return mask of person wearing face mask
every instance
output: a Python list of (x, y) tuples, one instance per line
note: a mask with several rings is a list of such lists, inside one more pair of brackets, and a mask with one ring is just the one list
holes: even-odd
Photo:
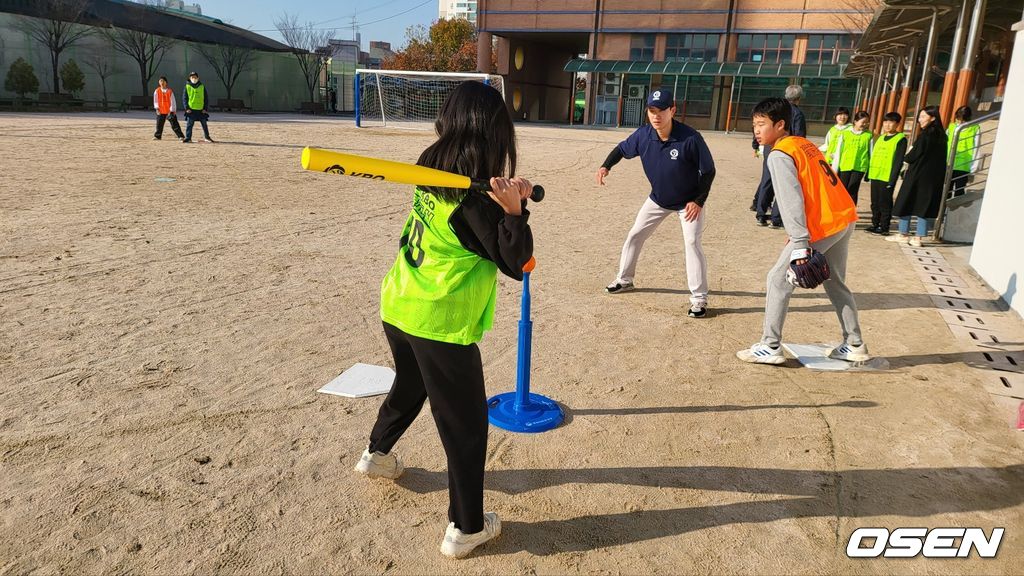
[(193, 127), (196, 121), (200, 122), (204, 135), (203, 142), (214, 142), (209, 134), (208, 123), (207, 104), (209, 100), (205, 88), (201, 81), (197, 72), (193, 71), (189, 76), (189, 80), (183, 92), (183, 105), (185, 109), (186, 127), (184, 143), (191, 143)]
[(852, 128), (839, 132), (838, 138), (832, 160), (832, 166), (856, 205), (860, 185), (869, 168), (872, 139), (872, 134), (868, 128), (870, 117), (869, 113), (865, 111), (858, 111), (854, 116), (854, 122)]
[[(893, 214), (898, 220), (899, 231), (897, 235), (886, 237), (887, 241), (906, 243), (915, 247), (921, 247), (923, 238), (927, 235), (930, 223), (938, 214), (946, 168), (947, 136), (943, 129), (938, 106), (929, 106), (921, 110), (918, 116), (918, 123), (921, 130), (905, 159), (908, 164), (902, 185), (894, 204)], [(909, 235), (911, 217), (917, 217), (916, 236)]]

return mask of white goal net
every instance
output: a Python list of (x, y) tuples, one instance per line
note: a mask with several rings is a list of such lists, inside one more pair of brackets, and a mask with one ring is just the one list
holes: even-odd
[(475, 73), (451, 73), (360, 69), (355, 74), (356, 93), (356, 125), (361, 127), (380, 126), (401, 127), (419, 129), (431, 129), (441, 106), (450, 93), (461, 83), (468, 80), (474, 80), (493, 86), (505, 97), (503, 80), (501, 76)]

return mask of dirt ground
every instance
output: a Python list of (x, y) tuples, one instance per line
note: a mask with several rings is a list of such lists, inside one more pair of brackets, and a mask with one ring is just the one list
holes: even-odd
[[(615, 277), (621, 244), (648, 189), (638, 160), (618, 165), (604, 189), (593, 185), (593, 172), (624, 132), (528, 126), (519, 127), (521, 174), (547, 187), (547, 199), (531, 208), (538, 263), (533, 285), (533, 388), (565, 405), (568, 423), (546, 434), (522, 435), (491, 428), (485, 505), (503, 518), (503, 534), (467, 561), (447, 561), (438, 552), (448, 510), (444, 454), (429, 414), (423, 413), (397, 447), (409, 469), (398, 482), (366, 480), (353, 472), (381, 398), (350, 400), (315, 391), (355, 362), (391, 365), (377, 310), (380, 280), (395, 258), (399, 232), (409, 210), (410, 188), (301, 171), (298, 157), (305, 144), (411, 162), (432, 139), (428, 131), (357, 129), (345, 120), (249, 116), (211, 119), (215, 145), (152, 141), (149, 115), (2, 115), (0, 119), (0, 573), (304, 574), (317, 573), (1019, 573), (1024, 559), (1024, 442), (996, 409), (900, 248), (858, 231), (853, 242), (848, 282), (857, 295), (867, 343), (893, 370), (855, 373), (815, 373), (792, 361), (782, 368), (741, 364), (733, 355), (761, 335), (765, 274), (784, 243), (784, 232), (756, 227), (747, 206), (761, 170), (745, 135), (706, 134), (718, 166), (705, 237), (712, 294), (709, 318), (689, 319), (679, 224), (667, 220), (644, 248), (634, 293), (610, 296), (602, 288)], [(1005, 527), (997, 559), (847, 559), (846, 544), (856, 527)], [(520, 286), (502, 278), (495, 327), (481, 342), (489, 395), (514, 388)], [(785, 331), (787, 342), (835, 342), (839, 327), (823, 291), (795, 296)], [(992, 294), (972, 275), (969, 289)]]

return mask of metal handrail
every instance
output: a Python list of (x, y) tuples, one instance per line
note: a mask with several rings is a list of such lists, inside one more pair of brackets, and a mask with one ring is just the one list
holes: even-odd
[[(952, 141), (949, 145), (949, 150), (938, 213), (933, 232), (933, 240), (941, 241), (943, 224), (945, 219), (945, 210), (947, 199), (951, 190), (953, 169), (955, 165), (955, 159), (957, 151), (957, 145), (961, 131), (969, 127), (979, 125), (987, 121), (999, 118), (1002, 110), (998, 110), (967, 122), (961, 123), (954, 131)], [(975, 161), (992, 156), (988, 153)], [(979, 136), (985, 133), (980, 131)], [(987, 182), (986, 178), (982, 183)]]

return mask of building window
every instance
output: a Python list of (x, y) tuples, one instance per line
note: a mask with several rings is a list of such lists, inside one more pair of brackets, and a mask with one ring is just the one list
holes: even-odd
[(737, 89), (737, 118), (750, 118), (754, 107), (764, 99), (774, 97), (784, 97), (785, 89), (790, 83), (789, 78), (751, 77), (745, 77), (734, 81), (739, 81)]
[(804, 63), (809, 64), (836, 64), (849, 62), (858, 38), (852, 35), (821, 34), (808, 35), (807, 46)]
[(717, 62), (719, 34), (669, 34), (667, 38), (665, 60), (670, 61)]
[(713, 97), (714, 93), (714, 83), (716, 76), (689, 76), (679, 78), (678, 83), (679, 87), (675, 96), (677, 104), (677, 112), (684, 117), (707, 117), (711, 115)]
[(858, 83), (856, 79), (833, 79), (829, 81), (829, 96), (825, 104), (824, 118), (823, 121), (827, 123), (834, 122), (834, 116), (835, 112), (838, 107), (846, 107), (851, 110), (856, 110), (859, 104), (855, 101), (857, 94)]
[(742, 62), (791, 63), (796, 34), (739, 34), (737, 40), (736, 61)]
[(631, 37), (630, 52), (630, 59), (634, 61), (650, 61), (654, 59), (655, 34), (636, 34)]
[(804, 95), (799, 105), (805, 116), (805, 119), (810, 122), (816, 121), (827, 122), (829, 118), (828, 103), (831, 98), (830, 89), (831, 80), (818, 78), (806, 78), (801, 80), (800, 84), (804, 91)]
[[(804, 89), (804, 96), (799, 106), (808, 122), (823, 122), (827, 124), (833, 123), (833, 116), (837, 108), (841, 106), (856, 110), (855, 100), (858, 80), (838, 79), (803, 78), (796, 81)], [(745, 77), (739, 80), (737, 90), (737, 118), (749, 119), (755, 105), (765, 98), (783, 96), (786, 86), (792, 82), (786, 78), (767, 78)]]

